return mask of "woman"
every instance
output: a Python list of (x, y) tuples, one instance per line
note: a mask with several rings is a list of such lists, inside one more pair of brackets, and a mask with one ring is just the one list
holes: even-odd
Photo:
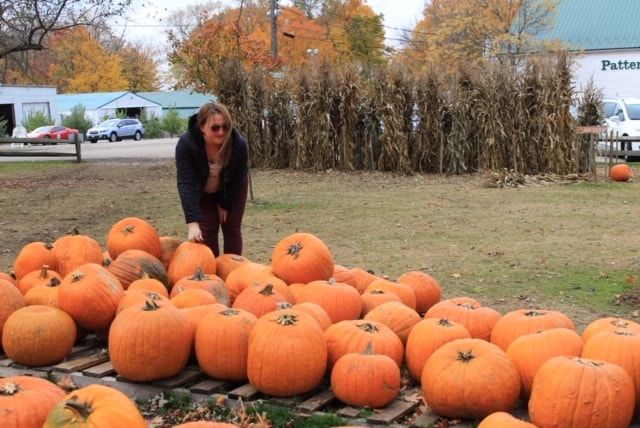
[(188, 123), (188, 131), (180, 137), (175, 150), (177, 173), (177, 186), (186, 222), (188, 226), (188, 240), (194, 242), (203, 242), (210, 247), (216, 257), (220, 254), (218, 239), (218, 231), (222, 228), (224, 253), (241, 255), (243, 248), (241, 226), (246, 204), (248, 188), (248, 145), (246, 140), (233, 126), (233, 121), (227, 108), (220, 103), (210, 102), (201, 107), (198, 113), (190, 117)]

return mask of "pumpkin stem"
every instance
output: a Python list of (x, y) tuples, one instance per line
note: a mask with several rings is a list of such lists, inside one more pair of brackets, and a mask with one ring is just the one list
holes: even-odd
[(84, 279), (85, 275), (83, 272), (79, 271), (76, 271), (72, 273), (71, 282), (78, 282)]
[(277, 308), (278, 310), (289, 309), (293, 307), (293, 305), (289, 302), (283, 301), (285, 302), (278, 302), (277, 304)]
[(189, 278), (192, 280), (199, 281), (204, 281), (209, 279), (209, 276), (203, 273), (202, 269), (200, 265), (198, 265), (193, 277)]
[(123, 229), (122, 228), (121, 233), (126, 236), (130, 234), (136, 233), (135, 232), (135, 226), (133, 225), (129, 225)]
[(230, 308), (221, 311), (220, 314), (226, 316), (233, 316), (239, 314), (239, 311), (236, 309)]
[(368, 341), (367, 346), (365, 350), (362, 354), (365, 355), (375, 355), (372, 348), (372, 341)]
[(538, 311), (534, 310), (533, 310), (526, 312), (524, 315), (527, 317), (536, 317), (545, 315), (545, 312)]
[(298, 257), (300, 254), (301, 249), (302, 251), (303, 246), (301, 241), (297, 241), (290, 246), (287, 253), (288, 255), (292, 255), (294, 259)]
[(86, 403), (82, 403), (78, 401), (78, 396), (74, 395), (63, 405), (68, 409), (76, 415), (71, 419), (79, 423), (80, 421), (85, 422), (89, 418), (93, 411), (93, 409)]
[(379, 329), (373, 324), (369, 322), (364, 322), (366, 323), (358, 324), (358, 328), (365, 332), (374, 334), (379, 332)]
[(48, 273), (49, 265), (44, 264), (41, 269), (39, 276), (39, 279), (46, 279), (48, 275)]
[(4, 384), (0, 390), (0, 395), (3, 396), (9, 396), (17, 394), (20, 390), (19, 385), (15, 382), (8, 382)]
[(465, 363), (469, 363), (471, 360), (475, 358), (472, 351), (469, 351), (465, 352), (459, 352), (458, 355), (457, 360), (461, 361)]
[(438, 325), (445, 327), (453, 327), (453, 323), (449, 320), (445, 318), (442, 318), (438, 320)]
[(56, 287), (60, 285), (61, 283), (60, 279), (59, 279), (56, 277), (52, 277), (50, 281), (45, 285), (48, 287)]
[(259, 292), (259, 293), (265, 296), (269, 296), (273, 294), (273, 287), (274, 287), (273, 283), (268, 282)]
[(297, 315), (288, 313), (284, 314), (281, 314), (274, 318), (272, 320), (279, 324), (283, 326), (295, 325), (297, 322)]
[(150, 311), (157, 310), (161, 307), (156, 303), (156, 301), (152, 299), (148, 299), (150, 300), (146, 300), (145, 305), (143, 309), (145, 311)]

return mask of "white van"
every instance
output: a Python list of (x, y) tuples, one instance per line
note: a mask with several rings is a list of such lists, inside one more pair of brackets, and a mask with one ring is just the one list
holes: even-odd
[[(632, 98), (604, 99), (602, 103), (605, 121), (607, 127), (609, 132), (614, 131), (620, 136), (640, 137), (640, 98)], [(628, 143), (626, 147), (620, 149), (633, 150), (640, 150), (640, 142)]]

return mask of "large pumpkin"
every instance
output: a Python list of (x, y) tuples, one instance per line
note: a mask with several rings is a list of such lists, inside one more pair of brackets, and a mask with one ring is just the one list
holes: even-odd
[(518, 309), (507, 313), (497, 321), (492, 331), (490, 341), (506, 351), (511, 342), (518, 337), (543, 330), (562, 327), (575, 330), (574, 324), (569, 317), (561, 312), (550, 310), (526, 309)]
[(60, 308), (71, 315), (81, 327), (91, 330), (95, 330), (107, 328), (115, 316), (117, 308), (121, 299), (124, 295), (124, 290), (117, 277), (101, 265), (94, 263), (88, 263), (78, 267), (64, 277), (58, 289), (58, 300)]
[(561, 355), (579, 357), (582, 352), (584, 343), (578, 333), (569, 328), (554, 328), (521, 336), (512, 341), (506, 352), (516, 367), (520, 375), (522, 386), (521, 395), (524, 399), (528, 399), (531, 393), (534, 378), (536, 373), (542, 364), (553, 357)]
[(483, 418), (497, 411), (511, 411), (518, 401), (521, 387), (519, 375), (515, 367), (504, 351), (497, 346), (484, 340), (472, 338), (470, 339), (458, 339), (444, 344), (434, 352), (426, 362), (421, 378), (421, 386), (426, 403), (437, 414), (445, 417), (471, 419)]
[(219, 379), (238, 381), (247, 381), (247, 363), (249, 348), (249, 336), (257, 320), (256, 316), (250, 312), (240, 309), (226, 309), (219, 311), (212, 312), (202, 318), (196, 330), (195, 337), (195, 353), (199, 365), (205, 373), (214, 378)]
[(315, 303), (322, 307), (327, 312), (333, 323), (348, 319), (359, 319), (362, 311), (362, 300), (360, 295), (357, 290), (353, 287), (343, 283), (339, 283), (332, 280), (318, 280), (310, 282), (299, 291), (296, 297), (296, 303), (305, 302), (310, 302)]
[(320, 385), (327, 367), (327, 348), (320, 325), (309, 314), (293, 309), (288, 309), (268, 313), (259, 318), (252, 330), (249, 338), (247, 368), (247, 375), (250, 382), (256, 389), (266, 394), (278, 397), (290, 397), (312, 391)]
[(116, 276), (125, 290), (128, 289), (131, 282), (148, 277), (156, 279), (163, 283), (168, 289), (169, 285), (169, 279), (163, 263), (153, 255), (142, 250), (134, 249), (130, 249), (122, 252), (107, 265), (107, 269)]
[(0, 379), (0, 423), (3, 428), (29, 428), (42, 426), (52, 408), (65, 396), (65, 391), (50, 381), (38, 377), (17, 375)]
[(175, 249), (167, 270), (170, 288), (180, 279), (194, 274), (199, 269), (205, 274), (216, 275), (216, 258), (212, 250), (206, 245), (202, 243), (197, 243), (189, 241), (184, 241)]
[(7, 356), (18, 363), (30, 366), (42, 366), (62, 361), (70, 352), (75, 342), (77, 333), (76, 324), (70, 315), (60, 309), (50, 306), (36, 305), (22, 307), (12, 313), (6, 320), (2, 333), (2, 347)]
[(132, 400), (122, 392), (112, 387), (98, 384), (92, 384), (73, 391), (65, 396), (53, 407), (45, 421), (43, 428), (55, 428), (72, 427), (76, 428), (109, 427), (148, 428), (148, 424)]
[(275, 275), (284, 280), (287, 284), (296, 283), (307, 283), (318, 280), (328, 280), (332, 277), (334, 270), (334, 264), (333, 257), (327, 245), (318, 237), (310, 233), (295, 233), (284, 238), (276, 244), (272, 252), (271, 262), (273, 269)]
[(564, 356), (558, 356), (550, 359), (541, 366), (535, 376), (528, 408), (531, 421), (539, 428), (561, 427), (568, 428), (600, 427), (615, 428), (628, 428), (633, 416), (635, 404), (635, 388), (632, 378), (622, 367), (609, 362)]
[(56, 239), (54, 243), (54, 252), (57, 258), (57, 271), (63, 278), (69, 273), (80, 266), (89, 263), (104, 264), (104, 257), (102, 248), (98, 242), (90, 236), (81, 234), (74, 228), (71, 234), (62, 236)]
[(106, 241), (107, 250), (111, 258), (115, 259), (123, 252), (131, 249), (142, 250), (160, 259), (162, 255), (162, 247), (159, 235), (155, 227), (145, 220), (135, 217), (127, 217), (120, 220), (113, 225), (107, 234)]
[(58, 260), (55, 253), (53, 244), (37, 241), (35, 242), (31, 242), (22, 247), (19, 252), (14, 261), (13, 268), (13, 272), (17, 279), (21, 279), (25, 275), (33, 271), (40, 270), (44, 264), (50, 269), (54, 271), (57, 269)]
[(501, 318), (501, 314), (489, 307), (484, 306), (478, 301), (470, 297), (463, 296), (443, 300), (431, 307), (425, 314), (424, 318), (445, 318), (459, 323), (466, 327), (472, 338), (477, 338), (489, 341), (491, 337), (492, 331), (497, 321)]
[(584, 329), (582, 333), (582, 338), (585, 343), (594, 335), (602, 331), (629, 331), (640, 334), (640, 323), (627, 319), (616, 317), (603, 317), (595, 320), (588, 324)]
[(372, 351), (371, 343), (369, 343), (363, 352), (346, 354), (338, 359), (331, 371), (331, 385), (334, 395), (341, 401), (352, 406), (377, 408), (385, 406), (395, 399), (399, 391), (401, 382), (401, 372), (396, 362), (388, 356), (383, 354), (377, 354)]
[(108, 350), (114, 370), (125, 378), (135, 381), (152, 381), (171, 377), (176, 375), (185, 368), (192, 350), (193, 330), (187, 317), (181, 310), (170, 304), (158, 305), (148, 300), (145, 304), (132, 306), (120, 312), (114, 320), (109, 330), (108, 341)]

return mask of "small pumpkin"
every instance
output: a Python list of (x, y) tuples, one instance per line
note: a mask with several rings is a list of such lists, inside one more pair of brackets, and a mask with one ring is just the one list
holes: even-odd
[(361, 295), (362, 303), (363, 303), (362, 316), (364, 316), (373, 309), (378, 306), (384, 303), (391, 302), (401, 302), (401, 300), (395, 293), (383, 290), (377, 289), (366, 291)]
[(42, 427), (50, 411), (65, 395), (64, 390), (47, 380), (38, 377), (17, 375), (0, 379), (0, 406), (1, 411), (0, 419), (3, 428), (19, 428)]
[(272, 252), (271, 261), (274, 274), (278, 277), (282, 279), (288, 284), (300, 282), (305, 283), (318, 280), (328, 280), (332, 277), (334, 270), (334, 262), (333, 257), (327, 245), (318, 237), (310, 233), (300, 232), (288, 236), (280, 240), (275, 246)]
[(139, 428), (149, 428), (147, 423), (135, 404), (129, 397), (122, 392), (112, 387), (99, 384), (92, 384), (72, 391), (65, 396), (51, 409), (42, 428), (83, 427), (116, 427)]
[[(277, 277), (270, 278), (261, 282), (257, 282), (246, 288), (237, 296), (233, 303), (232, 308), (241, 309), (251, 312), (258, 318), (266, 313), (274, 311), (278, 308), (278, 304), (284, 302), (293, 303), (293, 299), (285, 283)], [(281, 284), (278, 286), (278, 280)]]
[(632, 176), (631, 169), (628, 164), (617, 164), (610, 168), (609, 174), (610, 178), (614, 181), (619, 182), (625, 182), (630, 180)]
[(142, 278), (132, 281), (126, 291), (133, 290), (142, 290), (151, 291), (161, 295), (168, 298), (169, 297), (169, 293), (166, 285), (159, 280), (155, 278), (151, 278), (147, 273), (144, 273)]
[(412, 309), (415, 310), (416, 306), (416, 297), (412, 287), (407, 284), (389, 280), (387, 279), (382, 278), (372, 281), (365, 290), (365, 292), (373, 290), (382, 290), (396, 294), (401, 300), (403, 304)]
[(41, 285), (37, 285), (30, 289), (24, 296), (25, 305), (43, 305), (57, 307), (59, 308), (59, 293), (58, 288), (62, 281), (55, 277), (53, 277), (48, 283)]
[(633, 379), (623, 368), (613, 363), (576, 357), (558, 356), (546, 361), (539, 369), (534, 378), (531, 395), (528, 404), (529, 416), (532, 423), (541, 428), (556, 427), (576, 428), (593, 427), (628, 428), (632, 420), (636, 403)]
[(333, 393), (342, 402), (352, 406), (379, 408), (385, 406), (395, 399), (399, 391), (401, 380), (401, 372), (396, 362), (388, 356), (383, 354), (377, 354), (372, 351), (372, 345), (370, 341), (362, 353), (348, 353), (338, 359), (332, 369), (330, 378)]
[(58, 273), (50, 269), (48, 265), (43, 265), (38, 269), (30, 272), (21, 277), (18, 281), (18, 287), (23, 295), (26, 295), (29, 290), (38, 285), (47, 285), (55, 278), (59, 283), (62, 279), (62, 276)]

